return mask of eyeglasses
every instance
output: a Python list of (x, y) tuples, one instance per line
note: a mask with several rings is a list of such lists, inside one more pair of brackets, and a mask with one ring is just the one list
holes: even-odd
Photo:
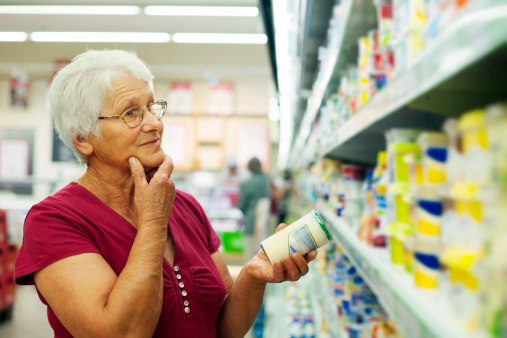
[(167, 102), (163, 100), (160, 100), (153, 103), (150, 107), (142, 106), (138, 106), (132, 107), (127, 110), (121, 115), (109, 116), (101, 116), (97, 119), (121, 118), (129, 128), (134, 128), (140, 125), (143, 119), (144, 111), (147, 110), (152, 114), (159, 120), (161, 120), (165, 113), (167, 109)]

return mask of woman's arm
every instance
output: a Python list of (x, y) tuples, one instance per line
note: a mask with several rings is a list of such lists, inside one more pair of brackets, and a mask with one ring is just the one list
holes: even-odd
[[(138, 213), (138, 230), (125, 267), (118, 277), (100, 254), (85, 253), (60, 259), (34, 274), (35, 282), (39, 290), (53, 310), (60, 321), (73, 336), (84, 337), (112, 336), (119, 337), (151, 337), (159, 320), (162, 306), (163, 278), (163, 255), (167, 240), (167, 224), (175, 193), (174, 184), (169, 178), (172, 168), (171, 160), (167, 157), (148, 184), (142, 166), (137, 160), (131, 167), (135, 183), (135, 196)], [(150, 203), (155, 200), (159, 202)]]
[[(233, 282), (222, 256), (219, 252), (214, 253), (212, 256), (225, 282), (227, 289), (227, 294), (219, 314), (217, 328), (217, 337), (244, 337), (254, 322), (259, 312), (262, 305), (265, 287), (267, 282), (276, 283), (287, 281), (296, 281), (302, 276), (308, 274), (308, 263), (316, 258), (317, 252), (312, 250), (305, 258), (300, 253), (296, 253), (291, 256), (287, 255), (282, 261), (276, 261), (272, 266), (262, 250), (260, 250), (255, 257), (248, 262), (241, 271), (236, 281)], [(287, 225), (280, 225), (276, 230), (280, 231)]]

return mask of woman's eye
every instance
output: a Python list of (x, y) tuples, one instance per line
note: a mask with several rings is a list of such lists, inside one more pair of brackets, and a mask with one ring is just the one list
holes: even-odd
[(134, 107), (125, 112), (125, 117), (131, 117), (135, 116), (139, 114), (139, 109), (138, 107)]

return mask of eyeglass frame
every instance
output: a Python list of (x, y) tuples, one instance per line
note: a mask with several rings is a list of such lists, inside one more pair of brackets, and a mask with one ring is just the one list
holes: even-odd
[[(154, 116), (159, 120), (161, 120), (167, 111), (167, 101), (163, 100), (157, 100), (151, 104), (150, 108), (146, 106), (136, 106), (126, 109), (121, 115), (103, 116), (99, 116), (98, 118), (99, 120), (113, 118), (121, 118), (126, 125), (130, 128), (135, 128), (139, 126), (142, 122), (144, 117), (144, 111), (147, 110)], [(141, 108), (141, 111), (139, 123), (135, 126), (131, 126), (126, 122), (124, 118), (125, 114), (129, 112), (131, 109), (135, 108), (137, 107)], [(165, 108), (160, 116), (160, 117), (153, 113), (150, 109), (154, 104), (162, 104)]]

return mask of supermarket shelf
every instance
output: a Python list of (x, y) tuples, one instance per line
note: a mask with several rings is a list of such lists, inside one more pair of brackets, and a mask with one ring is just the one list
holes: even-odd
[(454, 22), (423, 50), (416, 60), (405, 71), (401, 72), (364, 107), (352, 118), (339, 128), (328, 143), (319, 151), (319, 155), (370, 164), (375, 162), (377, 152), (385, 148), (384, 131), (389, 128), (400, 127), (411, 127), (439, 130), (446, 117), (459, 115), (470, 109), (480, 107), (507, 97), (507, 34), (507, 5), (499, 4), (494, 6), (467, 13)]
[(346, 2), (341, 21), (342, 23), (338, 33), (338, 42), (336, 48), (332, 48), (328, 52), (327, 62), (322, 64), (315, 83), (312, 94), (308, 101), (307, 109), (302, 119), (298, 134), (295, 140), (294, 149), (291, 156), (291, 160), (295, 161), (299, 156), (311, 131), (311, 128), (325, 96), (331, 91), (337, 88), (338, 82), (342, 72), (347, 64), (354, 62), (357, 58), (357, 40), (369, 30), (374, 28), (376, 24), (375, 15), (375, 8), (371, 0), (350, 0)]
[[(318, 271), (315, 267), (311, 267), (309, 272), (304, 281), (307, 295), (309, 295), (312, 307), (316, 329), (316, 337), (333, 337), (337, 338), (346, 337), (343, 333), (343, 330), (338, 321), (337, 305), (334, 301), (334, 297), (329, 294), (329, 288), (327, 284), (327, 277)], [(323, 325), (324, 319), (326, 322), (327, 332), (323, 333), (319, 330)]]
[(406, 337), (487, 337), (486, 333), (476, 333), (472, 334), (459, 329), (457, 324), (452, 322), (450, 314), (446, 312), (444, 304), (440, 304), (435, 294), (426, 293), (422, 290), (417, 289), (409, 275), (393, 266), (386, 258), (385, 250), (380, 251), (374, 248), (369, 247), (358, 239), (356, 235), (351, 231), (347, 223), (329, 211), (319, 209), (319, 214), (325, 219), (333, 234), (358, 271), (366, 281), (371, 289), (375, 292), (384, 308), (393, 319)]
[[(339, 338), (345, 337), (343, 331), (338, 322), (338, 316), (336, 306), (328, 293), (325, 276), (316, 271), (316, 267), (312, 267), (307, 275), (301, 278), (300, 285), (308, 296), (311, 304), (314, 321), (316, 338), (326, 338), (330, 337)], [(288, 337), (290, 333), (287, 326), (287, 300), (285, 296), (285, 292), (289, 283), (280, 283), (278, 284), (268, 284), (265, 297), (265, 325), (263, 335), (266, 338), (273, 338)], [(322, 332), (321, 327), (326, 326), (328, 332)], [(324, 320), (326, 320), (326, 325), (322, 325)]]

